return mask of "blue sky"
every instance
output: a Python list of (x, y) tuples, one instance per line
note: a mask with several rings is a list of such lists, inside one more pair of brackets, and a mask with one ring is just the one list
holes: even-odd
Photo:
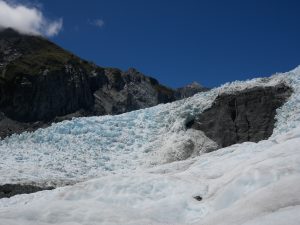
[(196, 81), (206, 86), (213, 87), (229, 81), (246, 79), (259, 76), (266, 76), (276, 72), (288, 71), (300, 64), (300, 1), (285, 0), (279, 1), (251, 0), (237, 1), (229, 0), (225, 1), (207, 0), (87, 0), (41, 0), (32, 2), (41, 4), (43, 13), (49, 18), (63, 18), (63, 28), (59, 34), (51, 39), (63, 47), (86, 59), (90, 60), (101, 66), (117, 67), (126, 70), (130, 67), (136, 68), (143, 73), (157, 78), (161, 83), (173, 87), (179, 87), (191, 82)]

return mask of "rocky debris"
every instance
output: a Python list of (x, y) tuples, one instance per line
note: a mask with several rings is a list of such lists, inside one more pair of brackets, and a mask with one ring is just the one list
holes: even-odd
[(19, 134), (25, 131), (31, 132), (29, 131), (34, 131), (39, 128), (44, 128), (50, 125), (50, 123), (44, 123), (39, 121), (30, 123), (27, 123), (15, 121), (6, 117), (2, 118), (0, 118), (0, 139), (3, 138), (4, 138), (13, 134)]
[(12, 29), (0, 30), (0, 111), (4, 116), (0, 117), (0, 136), (4, 137), (24, 131), (31, 131), (48, 125), (54, 122), (73, 117), (114, 114), (119, 114), (177, 100), (199, 91), (203, 91), (194, 86), (185, 88), (179, 91), (161, 85), (156, 79), (146, 76), (134, 69), (124, 71), (114, 68), (103, 68), (81, 59), (51, 42), (41, 37), (20, 34)]
[(279, 85), (267, 87), (256, 87), (235, 93), (229, 94), (223, 94), (217, 97), (211, 107), (187, 123), (186, 126), (189, 129), (194, 129), (203, 131), (207, 137), (214, 141), (218, 144), (219, 148), (229, 146), (233, 144), (240, 143), (248, 141), (255, 142), (266, 139), (272, 135), (275, 122), (276, 109), (280, 107), (285, 103), (287, 99), (292, 93), (292, 89), (284, 84), (279, 84)]
[(51, 190), (55, 188), (53, 187), (41, 187), (32, 185), (20, 184), (3, 184), (5, 185), (0, 185), (0, 199), (3, 198), (9, 198), (16, 195), (23, 194), (28, 194), (37, 192), (45, 190)]
[(193, 198), (198, 201), (202, 201), (202, 197), (200, 196), (194, 196)]

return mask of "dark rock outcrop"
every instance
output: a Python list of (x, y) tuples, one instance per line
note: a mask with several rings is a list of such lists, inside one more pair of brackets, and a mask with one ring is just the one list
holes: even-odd
[(192, 93), (184, 90), (184, 94), (177, 94), (182, 92), (163, 86), (155, 79), (144, 75), (134, 69), (130, 69), (124, 72), (114, 68), (104, 68), (83, 60), (42, 37), (23, 35), (11, 29), (0, 30), (0, 139), (14, 133), (19, 133), (27, 130), (31, 131), (48, 125), (54, 122), (74, 117), (113, 114), (118, 114), (176, 100), (202, 90), (194, 89)]
[(200, 196), (194, 196), (193, 198), (198, 201), (202, 201), (202, 197)]
[(5, 185), (0, 185), (0, 199), (3, 198), (9, 198), (16, 195), (23, 194), (27, 194), (34, 193), (40, 191), (47, 190), (51, 190), (55, 188), (53, 187), (41, 187), (32, 185), (14, 184), (3, 184)]
[(275, 121), (276, 109), (283, 105), (292, 92), (292, 89), (282, 83), (273, 87), (257, 87), (231, 94), (225, 94), (218, 96), (212, 105), (212, 107), (206, 110), (195, 118), (187, 123), (187, 128), (190, 128), (203, 131), (207, 137), (216, 142), (221, 147), (229, 146), (236, 143), (240, 143), (248, 141), (255, 142), (266, 139), (272, 135)]

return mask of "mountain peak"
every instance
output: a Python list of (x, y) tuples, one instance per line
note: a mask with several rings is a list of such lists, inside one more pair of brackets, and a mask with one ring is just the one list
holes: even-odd
[(198, 82), (195, 81), (181, 88), (176, 89), (178, 99), (185, 98), (192, 96), (197, 93), (209, 90), (209, 88), (207, 88), (198, 83)]
[(21, 35), (19, 32), (12, 28), (1, 28), (0, 30), (0, 34), (2, 35), (13, 36), (17, 36)]
[(199, 83), (195, 81), (193, 81), (193, 82), (185, 86), (185, 87), (194, 88), (204, 88), (204, 86)]

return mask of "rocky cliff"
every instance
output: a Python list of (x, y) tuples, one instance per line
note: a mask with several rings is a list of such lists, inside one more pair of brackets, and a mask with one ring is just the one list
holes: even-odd
[(207, 137), (217, 143), (219, 148), (226, 147), (233, 144), (247, 142), (247, 141), (256, 142), (266, 139), (272, 135), (275, 122), (276, 109), (280, 107), (285, 103), (292, 93), (292, 89), (284, 84), (279, 84), (275, 86), (263, 87), (256, 87), (230, 94), (223, 94), (217, 97), (211, 107), (191, 120), (186, 125), (188, 129), (194, 129), (203, 131)]
[(195, 87), (175, 90), (162, 85), (155, 79), (144, 75), (132, 68), (125, 72), (115, 68), (103, 68), (82, 59), (63, 49), (46, 39), (36, 36), (22, 35), (11, 29), (5, 29), (0, 32), (0, 137), (4, 137), (14, 133), (19, 133), (26, 130), (33, 130), (45, 126), (54, 121), (59, 121), (73, 117), (97, 115), (118, 114), (134, 110), (153, 106), (161, 103), (165, 103), (193, 95), (197, 92), (207, 90), (201, 87)]

